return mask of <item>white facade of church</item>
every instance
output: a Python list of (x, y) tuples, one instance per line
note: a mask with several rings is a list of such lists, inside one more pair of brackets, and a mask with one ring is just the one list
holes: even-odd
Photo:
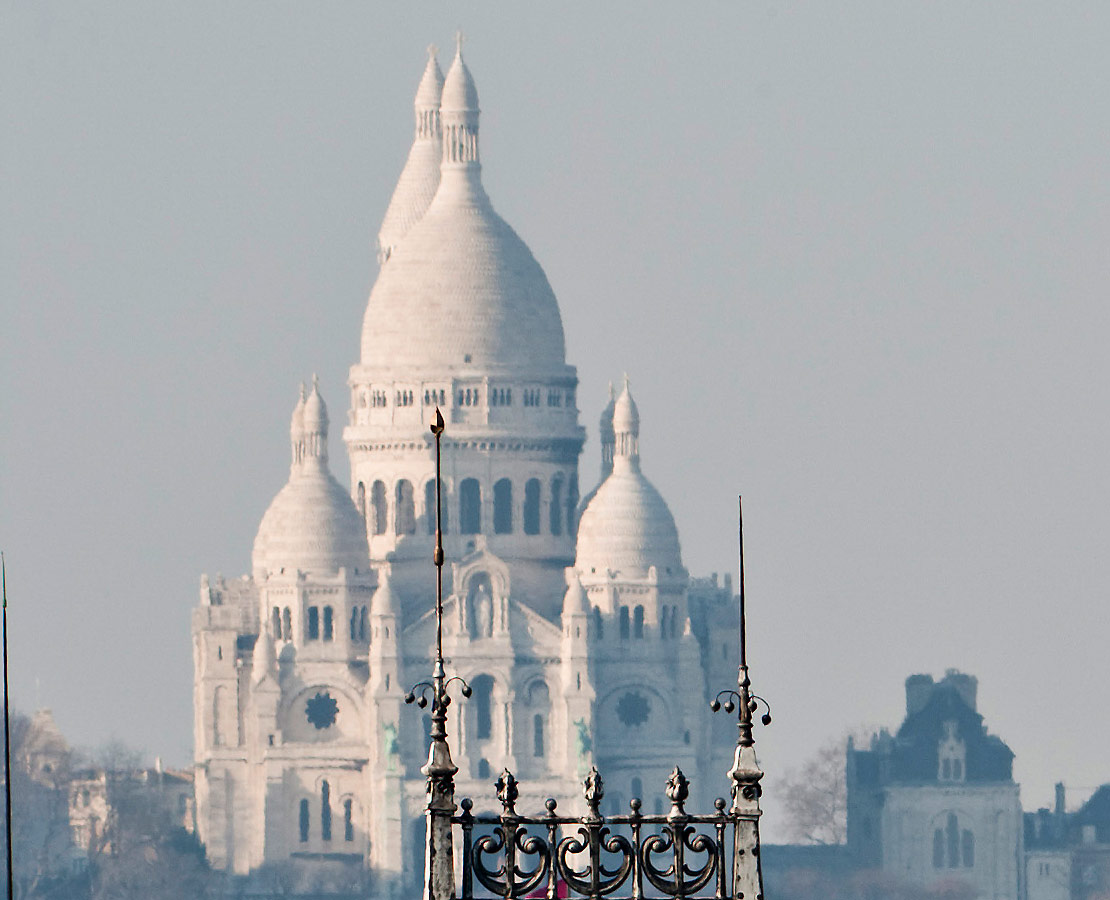
[(494, 778), (506, 766), (521, 780), (520, 809), (539, 812), (548, 796), (568, 810), (579, 810), (582, 774), (595, 763), (605, 776), (607, 811), (627, 811), (630, 797), (642, 797), (645, 811), (662, 810), (664, 780), (676, 762), (692, 777), (694, 801), (705, 807), (721, 791), (735, 741), (735, 724), (707, 712), (708, 692), (735, 682), (737, 620), (730, 580), (691, 579), (683, 565), (676, 525), (664, 501), (640, 470), (639, 415), (626, 382), (601, 417), (601, 483), (580, 501), (579, 460), (586, 433), (578, 421), (576, 371), (567, 363), (559, 307), (544, 272), (522, 240), (494, 211), (480, 181), (477, 91), (458, 52), (445, 80), (432, 54), (416, 94), (416, 137), (379, 233), (379, 272), (363, 321), (361, 359), (350, 369), (350, 410), (343, 433), (351, 467), (350, 492), (331, 475), (327, 457), (328, 414), (318, 386), (302, 392), (292, 417), (290, 477), (263, 517), (254, 546), (251, 574), (238, 580), (204, 579), (193, 620), (197, 825), (212, 865), (241, 875), (292, 860), (324, 882), (368, 871), (374, 896), (389, 896), (412, 882), (422, 868), (427, 716), (403, 702), (411, 686), (429, 677), (434, 643), (434, 452), (429, 429), (438, 405), (445, 418), (442, 495), (445, 551), (445, 653), (448, 671), (468, 680), (474, 696), (451, 704), (448, 727), (458, 771), (457, 793), (489, 808)]

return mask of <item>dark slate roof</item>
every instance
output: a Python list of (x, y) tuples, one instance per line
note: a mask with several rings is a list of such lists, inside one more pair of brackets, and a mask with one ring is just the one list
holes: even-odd
[(937, 782), (939, 769), (938, 747), (945, 734), (945, 722), (957, 722), (957, 736), (964, 741), (966, 749), (966, 782), (987, 782), (1012, 781), (1013, 752), (1001, 739), (987, 733), (982, 716), (971, 707), (954, 686), (941, 681), (934, 687), (928, 700), (918, 711), (908, 714), (894, 738), (872, 751), (856, 751), (855, 756), (858, 777), (861, 784)]

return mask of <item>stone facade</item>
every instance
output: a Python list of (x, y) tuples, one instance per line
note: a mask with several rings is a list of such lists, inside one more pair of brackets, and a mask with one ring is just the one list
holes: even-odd
[(444, 650), (450, 672), (468, 680), (474, 696), (451, 705), (449, 722), (459, 795), (487, 804), (493, 779), (507, 765), (521, 781), (520, 809), (540, 811), (545, 797), (577, 810), (583, 774), (595, 763), (605, 774), (608, 808), (626, 812), (631, 797), (642, 797), (645, 811), (663, 810), (662, 785), (676, 762), (692, 777), (692, 805), (708, 808), (731, 764), (736, 725), (707, 712), (708, 690), (736, 682), (737, 610), (730, 580), (688, 578), (672, 514), (640, 468), (639, 415), (627, 381), (601, 417), (601, 483), (582, 501), (579, 497), (579, 460), (586, 432), (578, 422), (576, 370), (567, 364), (558, 303), (533, 253), (494, 210), (480, 180), (477, 90), (459, 52), (444, 80), (432, 55), (416, 95), (416, 138), (378, 238), (381, 270), (366, 307), (360, 360), (350, 369), (350, 410), (343, 433), (350, 462), (350, 492), (338, 487), (327, 461), (328, 415), (317, 384), (298, 401), (291, 425), (291, 477), (266, 513), (256, 538), (251, 575), (233, 580), (203, 578), (194, 624), (197, 826), (212, 865), (240, 875), (293, 860), (317, 887), (349, 883), (352, 871), (368, 872), (375, 896), (397, 895), (423, 866), (425, 779), (429, 718), (402, 701), (412, 685), (430, 676), (434, 631), (435, 458), (429, 428), (438, 406), (446, 419), (441, 495), (446, 557)]
[(976, 706), (976, 678), (950, 669), (938, 683), (929, 675), (912, 675), (906, 682), (907, 714), (896, 736), (883, 731), (873, 739), (870, 749), (860, 750), (849, 744), (847, 769), (848, 849), (858, 867), (880, 869), (899, 880), (927, 888), (943, 881), (960, 881), (970, 886), (979, 897), (995, 900), (1017, 900), (1023, 892), (1023, 838), (1019, 788), (1012, 778), (1012, 752), (998, 737), (988, 734)]

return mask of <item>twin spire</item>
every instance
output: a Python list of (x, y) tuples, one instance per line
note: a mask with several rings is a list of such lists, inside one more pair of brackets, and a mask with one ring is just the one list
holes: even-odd
[(479, 111), (477, 90), (472, 75), (462, 59), (462, 40), (459, 34), (454, 59), (445, 78), (437, 60), (437, 48), (433, 45), (428, 48), (428, 59), (414, 99), (415, 132), (413, 144), (382, 222), (378, 237), (378, 264), (384, 264), (405, 235), (425, 214), (438, 188), (443, 170), (458, 170), (475, 174), (479, 171), (478, 132)]

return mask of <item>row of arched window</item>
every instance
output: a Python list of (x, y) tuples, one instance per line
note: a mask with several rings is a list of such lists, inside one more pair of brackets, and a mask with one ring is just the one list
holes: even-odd
[[(619, 636), (621, 640), (643, 639), (645, 635), (645, 613), (643, 605), (636, 605), (630, 614), (629, 606), (621, 606), (618, 615)], [(659, 629), (659, 638), (664, 639), (673, 639), (677, 637), (677, 607), (672, 605), (661, 606)], [(604, 618), (600, 609), (594, 605), (592, 611), (595, 635), (599, 639), (604, 638)]]
[[(334, 637), (334, 612), (332, 606), (324, 606), (322, 610), (315, 605), (307, 608), (306, 639), (311, 640), (321, 639), (321, 633), (323, 641), (331, 641)], [(280, 608), (275, 605), (272, 610), (272, 631), (275, 639), (288, 641), (293, 639), (291, 607)], [(349, 623), (349, 636), (352, 641), (369, 641), (368, 612), (367, 606), (357, 606), (352, 608)]]
[[(560, 474), (550, 481), (547, 523), (549, 533), (556, 536), (573, 532), (578, 496), (577, 482), (573, 475), (567, 483)], [(372, 483), (368, 495), (365, 483), (359, 482), (356, 489), (356, 506), (366, 522), (370, 536), (385, 535), (390, 529), (389, 502), (385, 483), (379, 479)], [(459, 482), (458, 499), (458, 526), (461, 534), (482, 534), (482, 490), (478, 479), (468, 478)], [(413, 484), (406, 479), (400, 479), (394, 487), (392, 529), (396, 535), (413, 535), (418, 530)], [(493, 485), (493, 533), (510, 534), (516, 530), (513, 481), (504, 477)], [(541, 534), (541, 505), (542, 485), (538, 477), (525, 481), (523, 501), (520, 507), (521, 528), (525, 535)], [(436, 482), (433, 478), (425, 483), (424, 496), (425, 528), (429, 535), (435, 534)], [(445, 504), (442, 514), (442, 530), (448, 532), (450, 516)]]
[(972, 830), (960, 828), (957, 816), (953, 813), (949, 813), (944, 828), (935, 828), (933, 847), (933, 864), (935, 868), (955, 868), (959, 867), (970, 868), (974, 867), (974, 836)]
[(349, 624), (349, 637), (352, 642), (356, 641), (365, 642), (369, 640), (368, 616), (368, 610), (366, 606), (357, 606), (352, 608)]
[[(548, 389), (546, 393), (546, 405), (551, 408), (573, 408), (575, 404), (575, 395), (573, 390)], [(455, 396), (457, 407), (476, 407), (481, 405), (484, 391), (483, 387), (458, 388)], [(492, 407), (513, 406), (513, 389), (509, 387), (490, 387), (488, 389), (488, 404)], [(445, 405), (447, 389), (425, 388), (423, 392), (423, 406)], [(402, 388), (394, 390), (394, 404), (399, 407), (410, 407), (415, 404), (416, 394), (414, 390)], [(539, 407), (544, 393), (538, 388), (525, 388), (522, 392), (523, 406), (528, 407)], [(384, 408), (388, 406), (388, 393), (383, 390), (371, 390), (369, 394), (369, 407)], [(367, 406), (367, 394), (359, 393), (358, 406)]]
[[(474, 735), (476, 740), (487, 740), (492, 737), (493, 725), (493, 701), (494, 679), (489, 674), (481, 674), (470, 680)], [(534, 684), (529, 692), (528, 701), (530, 706), (544, 710), (544, 712), (535, 712), (532, 717), (532, 745), (534, 757), (541, 758), (545, 757), (545, 715), (549, 702), (549, 692), (546, 684), (541, 681)], [(423, 716), (424, 739), (424, 752), (427, 753), (431, 742), (431, 717), (427, 715)], [(482, 773), (479, 764), (479, 777), (485, 777)]]
[[(325, 779), (320, 786), (320, 837), (323, 842), (330, 842), (333, 838), (333, 828), (330, 783)], [(311, 824), (311, 805), (308, 798), (302, 798), (299, 805), (298, 825), (300, 842), (305, 844), (310, 840)], [(343, 841), (354, 842), (354, 815), (353, 800), (345, 797), (342, 802), (343, 818)]]

